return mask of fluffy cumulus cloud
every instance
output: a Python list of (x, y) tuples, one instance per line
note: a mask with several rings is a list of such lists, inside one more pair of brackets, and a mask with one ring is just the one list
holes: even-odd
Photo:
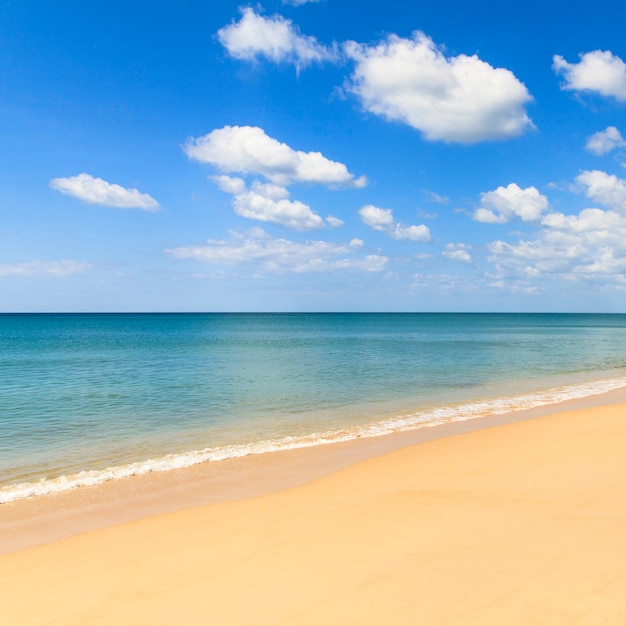
[(365, 177), (355, 178), (344, 164), (328, 159), (319, 152), (305, 152), (293, 149), (288, 145), (268, 136), (262, 128), (247, 126), (227, 126), (200, 137), (189, 140), (184, 147), (186, 154), (192, 159), (213, 165), (223, 172), (260, 175), (275, 184), (283, 186), (294, 183), (322, 184), (331, 187), (364, 187), (367, 183)]
[(500, 186), (495, 190), (481, 194), (481, 206), (474, 211), (473, 220), (486, 223), (506, 223), (517, 217), (526, 222), (539, 220), (544, 212), (548, 207), (548, 199), (538, 191), (535, 187), (521, 188), (514, 182), (505, 187)]
[[(334, 59), (337, 55), (333, 48), (328, 48), (318, 43), (314, 37), (302, 35), (291, 21), (279, 15), (268, 17), (262, 16), (249, 7), (242, 9), (242, 19), (218, 30), (218, 39), (233, 58), (250, 61), (263, 58), (276, 63), (291, 63), (300, 69), (312, 64)], [(303, 4), (306, 0), (296, 1), (290, 4)]]
[(614, 175), (610, 175), (605, 172), (597, 170), (583, 171), (576, 179), (577, 183), (584, 188), (586, 196), (598, 203), (620, 212), (626, 215), (626, 181)]
[(363, 242), (356, 238), (347, 243), (337, 243), (322, 241), (312, 241), (299, 242), (270, 236), (261, 229), (254, 229), (247, 234), (231, 233), (231, 238), (226, 240), (209, 240), (202, 245), (181, 247), (165, 250), (168, 254), (179, 259), (193, 259), (211, 264), (232, 266), (251, 265), (257, 273), (295, 273), (330, 272), (342, 270), (351, 270), (369, 272), (379, 272), (385, 269), (389, 258), (376, 254), (362, 254)]
[(422, 241), (426, 242), (431, 240), (430, 230), (424, 225), (417, 225), (405, 226), (395, 220), (391, 209), (380, 208), (370, 204), (364, 206), (359, 210), (359, 214), (364, 224), (377, 231), (387, 233), (393, 238), (397, 240), (401, 240)]
[(592, 208), (581, 211), (578, 215), (551, 214), (545, 217), (537, 239), (510, 244), (502, 241), (495, 241), (488, 247), (499, 278), (513, 279), (516, 284), (523, 280), (530, 283), (542, 278), (573, 280), (592, 279), (601, 282), (625, 283), (623, 274), (626, 269), (626, 219), (615, 212)]
[[(344, 223), (338, 218), (329, 215), (325, 220), (306, 204), (296, 200), (290, 200), (287, 186), (296, 183), (320, 184), (332, 188), (359, 188), (367, 185), (365, 177), (355, 178), (344, 164), (328, 159), (319, 152), (306, 152), (297, 150), (267, 135), (261, 128), (246, 126), (227, 126), (200, 137), (190, 139), (184, 147), (185, 152), (191, 159), (210, 164), (225, 173), (213, 178), (222, 190), (233, 195), (233, 207), (236, 213), (246, 218), (275, 223), (298, 230), (308, 230), (325, 226), (337, 227)], [(226, 175), (235, 173), (246, 176), (261, 176), (270, 182), (264, 183), (254, 179), (249, 185), (243, 178)]]
[(588, 139), (586, 145), (586, 149), (592, 153), (601, 156), (617, 148), (620, 148), (626, 146), (626, 142), (623, 138), (619, 130), (614, 126), (608, 126), (605, 130), (594, 133)]
[(132, 188), (128, 189), (116, 184), (113, 184), (85, 173), (82, 173), (76, 176), (64, 178), (55, 178), (50, 181), (50, 187), (63, 193), (80, 199), (89, 203), (118, 208), (137, 209), (152, 212), (159, 210), (159, 203), (149, 195)]
[(0, 264), (0, 277), (13, 276), (18, 276), (22, 277), (29, 276), (44, 276), (60, 278), (84, 271), (92, 267), (89, 263), (70, 260), (48, 261), (49, 262), (37, 260), (11, 264)]
[(461, 55), (448, 58), (426, 34), (416, 31), (410, 40), (393, 35), (377, 45), (370, 46), (349, 42), (343, 47), (347, 56), (355, 61), (355, 69), (346, 88), (357, 96), (366, 110), (392, 121), (403, 122), (421, 131), (427, 139), (466, 143), (505, 139), (519, 135), (533, 126), (524, 107), (532, 99), (526, 87), (507, 69), (493, 67), (476, 56)]
[[(255, 180), (248, 189), (244, 179), (222, 175), (213, 178), (221, 190), (233, 195), (233, 208), (238, 215), (251, 219), (279, 224), (286, 227), (301, 231), (325, 227), (324, 220), (307, 205), (301, 202), (289, 200), (289, 191), (284, 187), (270, 183), (265, 184)], [(330, 215), (326, 222), (331, 227), (339, 226), (344, 222)]]
[(366, 205), (359, 210), (359, 214), (362, 220), (366, 225), (375, 230), (383, 232), (388, 232), (394, 228), (395, 222), (391, 209), (387, 209), (379, 208), (373, 205)]
[(457, 261), (468, 264), (472, 261), (471, 253), (472, 245), (461, 243), (451, 243), (446, 245), (442, 253), (442, 256), (450, 260)]
[(577, 281), (586, 280), (605, 284), (626, 285), (626, 181), (599, 171), (587, 171), (577, 177), (577, 183), (584, 188), (588, 197), (609, 209), (587, 208), (577, 214), (569, 215), (558, 212), (548, 213), (542, 217), (539, 231), (534, 239), (521, 240), (516, 243), (496, 241), (487, 246), (496, 271), (496, 286), (530, 287), (546, 279)]
[(553, 70), (564, 78), (561, 89), (567, 90), (596, 92), (607, 97), (612, 97), (619, 101), (626, 101), (626, 65), (620, 57), (614, 55), (609, 51), (597, 50), (580, 55), (579, 63), (568, 63), (561, 55), (554, 55), (553, 60)]

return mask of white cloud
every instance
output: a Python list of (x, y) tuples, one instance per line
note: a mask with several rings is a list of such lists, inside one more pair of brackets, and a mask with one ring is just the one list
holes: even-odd
[[(286, 188), (278, 185), (261, 183), (255, 180), (249, 189), (242, 179), (223, 175), (213, 178), (222, 191), (233, 194), (233, 208), (238, 215), (255, 220), (274, 223), (297, 230), (307, 230), (325, 227), (324, 220), (307, 205), (301, 202), (288, 200), (289, 193)], [(331, 216), (328, 221), (331, 227), (337, 227), (341, 221)]]
[(327, 224), (332, 228), (336, 228), (341, 226), (344, 225), (344, 221), (331, 215), (329, 215), (326, 219)]
[(525, 86), (507, 69), (493, 67), (476, 56), (461, 55), (447, 58), (428, 36), (421, 32), (415, 32), (411, 40), (392, 35), (374, 47), (350, 42), (344, 45), (345, 53), (357, 63), (347, 89), (358, 96), (365, 109), (388, 120), (403, 122), (421, 131), (427, 139), (452, 142), (471, 143), (488, 140), (501, 140), (516, 136), (533, 127), (524, 107), (532, 99)]
[(119, 208), (133, 208), (153, 212), (159, 210), (159, 204), (154, 198), (133, 188), (127, 189), (116, 184), (109, 183), (100, 178), (96, 178), (86, 173), (82, 173), (76, 176), (64, 178), (55, 178), (50, 181), (50, 187), (64, 194), (73, 196), (89, 203)]
[(376, 207), (373, 205), (367, 205), (359, 209), (359, 214), (363, 222), (372, 229), (383, 232), (387, 232), (394, 229), (395, 222), (391, 209), (384, 209)]
[(403, 240), (405, 239), (413, 241), (421, 241), (426, 242), (431, 240), (430, 230), (424, 225), (418, 225), (404, 226), (398, 223), (396, 223), (394, 230), (389, 233), (394, 239)]
[(598, 92), (600, 95), (613, 97), (619, 101), (626, 101), (626, 65), (620, 57), (614, 55), (609, 51), (597, 50), (580, 55), (580, 62), (576, 64), (569, 64), (561, 55), (553, 55), (553, 70), (564, 77), (565, 82), (560, 87), (565, 90), (586, 91)]
[(96, 178), (86, 173), (82, 173), (76, 176), (64, 178), (55, 178), (50, 181), (50, 187), (64, 194), (73, 196), (89, 203), (119, 208), (133, 208), (153, 212), (158, 211), (160, 207), (157, 201), (149, 195), (141, 192), (133, 188), (127, 189), (116, 184), (109, 183), (100, 178)]
[(427, 190), (424, 190), (424, 192), (432, 202), (439, 204), (446, 204), (449, 202), (449, 198), (445, 195), (441, 195), (435, 192)]
[(587, 208), (576, 214), (570, 215), (558, 212), (548, 213), (542, 217), (536, 239), (522, 240), (512, 244), (497, 240), (488, 246), (491, 256), (490, 260), (496, 268), (496, 282), (503, 280), (518, 285), (539, 285), (541, 280), (574, 281), (584, 280), (613, 285), (626, 285), (626, 181), (598, 170), (582, 172), (576, 179), (577, 184), (585, 189), (587, 197), (606, 206), (608, 210), (597, 208)]
[(495, 223), (502, 224), (507, 222), (507, 218), (502, 215), (498, 215), (491, 210), (480, 207), (474, 211), (472, 218), (476, 221), (484, 223)]
[(599, 283), (619, 284), (626, 282), (624, 275), (626, 271), (626, 218), (615, 211), (589, 208), (583, 210), (577, 215), (567, 215), (560, 213), (550, 213), (543, 218), (537, 238), (533, 240), (522, 240), (514, 244), (496, 241), (488, 246), (491, 256), (490, 260), (496, 268), (496, 282), (505, 280), (504, 284), (536, 286), (544, 279), (573, 281), (590, 280)]
[(468, 244), (460, 243), (451, 243), (446, 245), (441, 255), (448, 259), (469, 264), (472, 260), (470, 253), (472, 246)]
[(251, 61), (263, 58), (276, 63), (293, 63), (298, 70), (314, 63), (318, 63), (336, 58), (336, 52), (318, 43), (314, 37), (301, 35), (291, 21), (279, 15), (267, 17), (255, 13), (254, 9), (249, 7), (242, 9), (242, 16), (239, 22), (234, 22), (218, 31), (218, 39), (232, 57), (237, 59)]
[(232, 177), (223, 175), (212, 177), (212, 178), (217, 184), (222, 191), (235, 195), (239, 195), (247, 192), (246, 182), (242, 179), (237, 177)]
[(495, 190), (481, 194), (481, 207), (475, 210), (473, 216), (473, 220), (485, 223), (506, 223), (517, 217), (524, 221), (536, 221), (540, 219), (543, 213), (548, 207), (548, 200), (535, 187), (521, 188), (516, 183), (511, 183), (506, 187), (500, 186)]
[(491, 285), (520, 291), (535, 292), (545, 288), (556, 289), (565, 282), (582, 282), (626, 288), (626, 181), (598, 170), (582, 172), (576, 179), (578, 189), (584, 189), (586, 196), (609, 209), (586, 208), (576, 214), (568, 214), (560, 212), (546, 212), (536, 203), (532, 212), (535, 218), (539, 215), (538, 230), (535, 236), (512, 243), (500, 240), (495, 241), (487, 246), (490, 255), (488, 259), (494, 268)]
[(575, 180), (579, 188), (583, 187), (588, 198), (606, 205), (610, 209), (587, 208), (576, 214), (568, 214), (557, 212), (542, 214), (537, 235), (533, 238), (512, 243), (499, 240), (488, 245), (489, 259), (495, 269), (493, 286), (511, 288), (522, 291), (535, 291), (552, 283), (557, 285), (563, 281), (578, 282), (583, 280), (599, 284), (626, 285), (626, 182), (604, 172), (596, 171), (583, 171)]
[(92, 266), (88, 263), (69, 260), (63, 260), (46, 262), (38, 260), (11, 264), (0, 264), (0, 277), (13, 276), (40, 276), (63, 277), (87, 270)]
[(626, 227), (626, 223), (619, 214), (613, 211), (605, 211), (595, 208), (588, 208), (583, 210), (577, 215), (567, 215), (560, 213), (553, 213), (546, 215), (541, 223), (555, 232), (559, 231), (563, 233), (595, 233), (594, 238), (595, 243), (601, 242), (615, 244), (622, 235), (621, 231)]
[(399, 240), (426, 241), (430, 241), (431, 237), (429, 229), (424, 225), (417, 225), (405, 226), (395, 221), (393, 214), (391, 209), (379, 208), (371, 204), (363, 206), (358, 212), (363, 223), (375, 230), (387, 233), (393, 238)]
[(287, 185), (295, 183), (318, 183), (332, 188), (343, 187), (363, 187), (366, 183), (365, 177), (355, 179), (344, 164), (329, 160), (320, 153), (297, 151), (265, 134), (261, 128), (255, 127), (226, 126), (197, 139), (192, 139), (183, 147), (189, 157), (205, 163), (211, 163), (223, 172), (262, 176), (271, 182), (265, 184), (255, 179), (249, 186), (244, 179), (223, 174), (212, 178), (222, 190), (233, 195), (233, 207), (236, 213), (246, 218), (275, 223), (298, 230), (308, 230), (328, 226), (334, 228), (342, 225), (343, 221), (333, 215), (326, 217), (326, 222), (309, 206), (299, 201), (290, 200)]
[(181, 259), (194, 259), (212, 264), (235, 265), (252, 265), (258, 273), (295, 273), (328, 272), (343, 270), (353, 270), (369, 272), (378, 272), (383, 270), (388, 262), (388, 258), (378, 254), (363, 255), (359, 252), (363, 247), (363, 241), (355, 239), (346, 244), (321, 241), (312, 241), (298, 242), (282, 238), (271, 237), (261, 229), (256, 228), (246, 235), (231, 233), (231, 240), (208, 240), (205, 244), (198, 246), (188, 246), (165, 250), (171, 256)]
[(307, 3), (317, 3), (321, 1), (322, 0), (282, 0), (282, 3), (286, 5), (299, 6), (300, 6)]
[(283, 186), (294, 183), (309, 183), (320, 184), (332, 187), (351, 187), (360, 188), (366, 185), (365, 177), (355, 178), (344, 164), (327, 159), (319, 152), (306, 152), (294, 150), (286, 144), (269, 137), (262, 128), (246, 126), (225, 126), (199, 138), (191, 138), (184, 147), (185, 153), (191, 158), (204, 163), (209, 163), (226, 173), (250, 174), (263, 176), (275, 184)]
[(587, 197), (621, 213), (626, 214), (626, 181), (617, 177), (598, 170), (584, 171), (576, 178), (576, 182), (585, 188), (585, 193)]
[(614, 149), (626, 146), (626, 142), (619, 131), (615, 126), (608, 126), (604, 131), (600, 131), (593, 134), (588, 138), (586, 145), (587, 150), (599, 156), (606, 154)]

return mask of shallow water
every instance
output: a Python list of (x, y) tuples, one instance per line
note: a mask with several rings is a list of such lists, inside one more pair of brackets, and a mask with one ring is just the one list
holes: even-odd
[(0, 315), (0, 502), (131, 475), (255, 453), (373, 435), (542, 405), (626, 386), (626, 315), (556, 314), (95, 314), (15, 315)]

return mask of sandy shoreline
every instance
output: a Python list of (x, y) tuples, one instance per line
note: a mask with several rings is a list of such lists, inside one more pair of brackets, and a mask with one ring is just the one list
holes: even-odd
[[(163, 514), (94, 530), (60, 541), (0, 556), (0, 623), (5, 624), (381, 624), (626, 624), (626, 404), (605, 404), (482, 429), (428, 441), (366, 459), (344, 457), (343, 467), (311, 482), (305, 470), (296, 480), (297, 486), (277, 492), (269, 471), (263, 495)], [(250, 465), (250, 477), (259, 473)]]
[(529, 419), (564, 411), (626, 402), (626, 388), (532, 409), (421, 428), (378, 437), (357, 439), (309, 448), (281, 451), (211, 463), (206, 463), (186, 468), (131, 477), (49, 495), (0, 504), (0, 555), (67, 538), (77, 534), (141, 519), (155, 515), (217, 503), (259, 496), (298, 486), (348, 467), (355, 463), (413, 445), (488, 427)]

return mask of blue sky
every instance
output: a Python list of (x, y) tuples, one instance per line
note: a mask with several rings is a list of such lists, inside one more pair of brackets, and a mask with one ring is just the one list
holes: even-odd
[(426, 3), (338, 0), (269, 0), (254, 5), (234, 2), (45, 2), (0, 0), (0, 311), (625, 311), (626, 301), (626, 6), (621, 1), (504, 3), (490, 0)]

